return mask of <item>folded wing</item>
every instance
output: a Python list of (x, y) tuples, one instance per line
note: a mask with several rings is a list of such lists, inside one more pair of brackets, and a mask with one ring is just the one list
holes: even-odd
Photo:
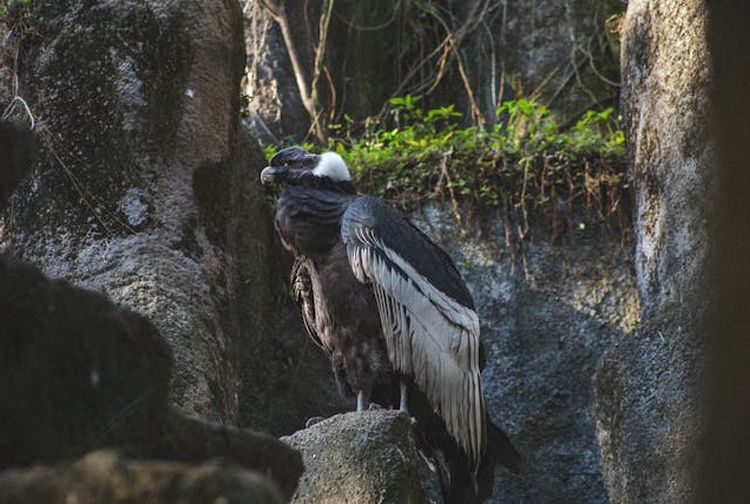
[(480, 377), (480, 356), (479, 325), (472, 299), (450, 257), (412, 224), (377, 198), (362, 197), (350, 203), (342, 218), (341, 234), (353, 272), (360, 282), (371, 284), (375, 295), (391, 364), (400, 373), (412, 376), (416, 384), (426, 395), (435, 411), (444, 421), (448, 431), (466, 453), (476, 472), (486, 445), (486, 419)]

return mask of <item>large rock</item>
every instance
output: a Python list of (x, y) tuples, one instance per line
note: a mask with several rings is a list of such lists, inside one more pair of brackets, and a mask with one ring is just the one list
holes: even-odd
[(680, 2), (631, 0), (623, 29), (622, 75), (624, 84), (622, 98), (632, 159), (632, 175), (636, 198), (636, 269), (642, 324), (636, 333), (615, 345), (603, 358), (596, 380), (596, 419), (605, 483), (611, 499), (616, 502), (688, 502), (695, 498), (697, 452), (702, 431), (700, 386), (706, 381), (704, 369), (707, 303), (707, 268), (710, 246), (708, 219), (715, 190), (715, 150), (709, 138), (710, 57), (707, 41), (707, 15), (705, 1), (695, 0)]
[(82, 453), (93, 447), (111, 443), (142, 443), (154, 430), (153, 422), (165, 411), (171, 359), (169, 349), (149, 322), (131, 312), (117, 308), (99, 295), (71, 287), (67, 282), (46, 280), (34, 266), (19, 265), (0, 257), (0, 312), (3, 322), (0, 328), (0, 338), (3, 350), (0, 354), (0, 408), (7, 413), (0, 418), (0, 467), (43, 461), (52, 461)]
[[(136, 470), (123, 469), (128, 478), (180, 480), (180, 492), (200, 494), (205, 491), (232, 492), (237, 488), (248, 495), (276, 495), (276, 486), (287, 499), (292, 496), (303, 468), (300, 455), (268, 435), (216, 425), (187, 417), (168, 405), (167, 398), (172, 362), (170, 349), (147, 319), (111, 303), (101, 295), (74, 287), (62, 280), (47, 280), (36, 268), (0, 255), (0, 343), (0, 410), (8, 413), (0, 417), (0, 469), (71, 458), (91, 449), (116, 446), (132, 455), (199, 463), (218, 456), (259, 472), (265, 477), (237, 475), (215, 477), (215, 472), (172, 464), (165, 466), (138, 465)], [(80, 478), (96, 477), (97, 468), (113, 466), (109, 458), (94, 457), (72, 467), (64, 462), (53, 473), (66, 475), (52, 481), (49, 470), (18, 471), (2, 477), (2, 501), (27, 502), (55, 500), (67, 491), (88, 493), (87, 502), (115, 492), (119, 497), (140, 500), (142, 495), (123, 494), (122, 484), (103, 478), (91, 485), (77, 485)], [(4, 195), (12, 191), (29, 168), (34, 148), (27, 133), (6, 124), (0, 124), (0, 149), (14, 154), (6, 157), (0, 185)], [(175, 487), (151, 486), (146, 480), (139, 490), (169, 502), (175, 499), (166, 495)], [(122, 469), (123, 460), (115, 464)]]
[(38, 466), (29, 469), (0, 472), (0, 504), (12, 504), (26, 502), (71, 502), (91, 504), (128, 503), (137, 504), (145, 502), (167, 504), (176, 502), (200, 504), (208, 502), (223, 502), (255, 504), (279, 504), (284, 502), (274, 486), (263, 476), (234, 466), (215, 462), (198, 465), (160, 461), (140, 461), (117, 456), (114, 452), (99, 451), (91, 453), (77, 461), (50, 467)]
[(172, 362), (169, 348), (148, 320), (128, 310), (117, 307), (98, 294), (75, 288), (63, 281), (45, 279), (36, 268), (0, 257), (0, 340), (3, 350), (0, 354), (0, 411), (8, 412), (0, 417), (0, 468), (67, 459), (100, 447), (118, 447), (131, 456), (195, 462), (221, 457), (270, 477), (288, 499), (294, 491), (303, 468), (299, 454), (267, 435), (207, 423), (186, 416), (168, 406), (167, 397)]
[(244, 133), (239, 121), (240, 98), (239, 85), (244, 66), (242, 14), (238, 2), (212, 2), (207, 0), (99, 2), (73, 1), (24, 7), (37, 9), (35, 30), (45, 36), (26, 40), (20, 52), (20, 92), (39, 121), (37, 129), (43, 148), (37, 164), (15, 195), (12, 211), (6, 212), (2, 241), (4, 248), (25, 261), (38, 265), (48, 275), (107, 293), (112, 299), (147, 316), (169, 342), (175, 357), (171, 397), (184, 411), (217, 421), (240, 422), (239, 396), (250, 397), (254, 392), (243, 393), (242, 384), (252, 377), (254, 364), (266, 362), (263, 317), (271, 308), (269, 249), (271, 223), (258, 186), (257, 172), (265, 162), (256, 144)]
[(337, 415), (282, 439), (291, 446), (301, 451), (305, 466), (305, 470), (292, 503), (323, 503), (419, 503), (425, 501), (419, 481), (418, 466), (419, 458), (409, 416), (396, 411), (368, 411)]
[[(239, 125), (239, 80), (242, 68), (241, 22), (233, 1), (219, 7), (193, 0), (181, 3), (145, 2), (96, 3), (81, 10), (78, 3), (16, 7), (42, 9), (44, 38), (26, 40), (20, 53), (22, 93), (36, 116), (45, 118), (37, 128), (41, 155), (0, 221), (0, 247), (42, 268), (45, 273), (106, 293), (114, 300), (148, 316), (170, 343), (176, 360), (170, 397), (184, 410), (207, 418), (284, 434), (300, 429), (310, 415), (331, 415), (348, 407), (336, 394), (328, 361), (306, 337), (295, 307), (283, 296), (289, 264), (282, 268), (281, 247), (272, 228), (272, 217), (259, 186), (258, 173), (266, 163), (258, 148)], [(3, 135), (2, 151), (14, 156), (20, 141)], [(3, 172), (0, 197), (7, 196), (5, 181), (18, 178)], [(14, 116), (24, 128), (29, 122), (19, 106)], [(9, 35), (2, 40), (13, 48), (18, 41)], [(313, 379), (323, 383), (312, 392), (308, 385)]]

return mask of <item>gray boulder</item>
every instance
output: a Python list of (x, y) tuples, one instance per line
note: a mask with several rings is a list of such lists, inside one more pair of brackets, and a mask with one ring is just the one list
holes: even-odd
[[(0, 219), (0, 249), (39, 267), (47, 275), (107, 294), (112, 300), (145, 315), (166, 339), (175, 357), (169, 397), (184, 411), (211, 420), (283, 434), (300, 429), (310, 415), (331, 415), (349, 407), (336, 394), (327, 359), (307, 339), (295, 308), (284, 296), (288, 266), (272, 227), (272, 216), (257, 179), (266, 159), (239, 122), (239, 84), (244, 62), (241, 13), (235, 3), (189, 2), (130, 2), (85, 4), (79, 1), (13, 7), (38, 10), (38, 29), (46, 37), (26, 39), (20, 53), (20, 91), (37, 117), (39, 156)], [(15, 157), (21, 142), (0, 132), (2, 154)], [(5, 171), (0, 178), (0, 199), (10, 195), (9, 182), (19, 177)], [(13, 50), (20, 41), (11, 33), (2, 40)], [(25, 128), (28, 119), (19, 112), (17, 119)], [(320, 380), (322, 385), (310, 391), (311, 380)]]
[(703, 402), (701, 387), (705, 380), (708, 261), (710, 246), (708, 219), (715, 194), (716, 158), (709, 136), (710, 60), (707, 33), (706, 2), (694, 0), (679, 2), (631, 0), (623, 29), (622, 73), (624, 84), (622, 98), (632, 159), (632, 176), (636, 198), (636, 274), (641, 306), (641, 326), (633, 335), (617, 343), (604, 357), (597, 372), (595, 414), (605, 484), (613, 502), (689, 502), (695, 498), (698, 449), (704, 426), (699, 407)]
[[(61, 462), (55, 470), (19, 470), (0, 476), (0, 501), (5, 502), (32, 502), (62, 500), (66, 492), (82, 492), (84, 501), (119, 499), (139, 500), (143, 495), (122, 494), (122, 484), (105, 478), (80, 484), (81, 479), (95, 478), (115, 464), (129, 481), (134, 472), (139, 479), (180, 480), (178, 494), (208, 491), (232, 493), (238, 485), (246, 495), (276, 495), (276, 486), (287, 499), (293, 494), (303, 468), (299, 454), (267, 435), (215, 425), (187, 417), (168, 405), (167, 397), (172, 365), (171, 350), (147, 319), (113, 304), (101, 295), (70, 286), (66, 281), (46, 279), (34, 266), (21, 264), (0, 254), (0, 339), (4, 351), (0, 353), (0, 410), (7, 412), (0, 417), (0, 470), (40, 462), (57, 462), (100, 447), (118, 447), (133, 457), (147, 457), (199, 463), (219, 456), (266, 475), (262, 477), (224, 476), (178, 464), (138, 465), (135, 471), (121, 467), (129, 461), (98, 457), (88, 458), (72, 467), (70, 462)], [(29, 169), (31, 145), (27, 133), (0, 123), (0, 148), (13, 153), (0, 177), (0, 186), (7, 195)], [(149, 494), (149, 500), (171, 502), (177, 497), (165, 495), (177, 487), (145, 483), (137, 490)]]
[(419, 458), (410, 420), (407, 415), (394, 411), (365, 411), (333, 416), (281, 440), (302, 453), (305, 469), (292, 502), (316, 504), (321, 503), (420, 503), (425, 501), (420, 484), (418, 468)]

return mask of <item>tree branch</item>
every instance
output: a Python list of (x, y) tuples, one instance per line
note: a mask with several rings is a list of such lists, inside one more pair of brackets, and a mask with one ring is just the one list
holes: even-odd
[[(308, 86), (304, 70), (296, 48), (284, 6), (280, 4), (276, 4), (270, 0), (260, 0), (261, 4), (279, 26), (290, 61), (302, 103), (311, 119), (313, 132), (319, 141), (326, 142), (326, 135), (320, 125), (318, 106), (316, 102), (317, 93), (311, 92)], [(324, 56), (324, 51), (317, 50), (316, 55), (316, 65), (318, 60), (317, 55), (320, 51)], [(317, 78), (313, 79), (313, 86), (317, 85)], [(315, 72), (319, 75), (321, 69), (317, 68)], [(329, 11), (332, 9), (333, 1), (331, 0)], [(327, 16), (330, 22), (330, 11)], [(326, 35), (328, 23), (326, 21)], [(321, 27), (323, 22), (321, 17)]]

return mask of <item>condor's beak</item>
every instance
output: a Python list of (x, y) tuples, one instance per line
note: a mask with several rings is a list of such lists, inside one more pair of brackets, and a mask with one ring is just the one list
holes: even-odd
[(287, 168), (283, 167), (267, 166), (262, 171), (260, 175), (260, 180), (262, 184), (270, 184), (274, 183), (278, 181), (286, 174)]

